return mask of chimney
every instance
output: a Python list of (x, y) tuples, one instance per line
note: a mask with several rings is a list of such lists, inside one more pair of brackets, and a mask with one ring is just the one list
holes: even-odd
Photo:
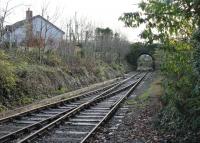
[(32, 12), (29, 7), (28, 10), (26, 12), (26, 20), (30, 20), (31, 19), (33, 15), (32, 16)]
[(32, 10), (31, 12), (30, 7), (26, 12), (26, 19), (27, 23), (26, 26), (26, 39), (25, 39), (27, 43), (27, 47), (31, 47), (33, 42), (32, 39), (33, 41), (33, 36), (32, 29), (33, 29), (31, 20), (32, 18)]

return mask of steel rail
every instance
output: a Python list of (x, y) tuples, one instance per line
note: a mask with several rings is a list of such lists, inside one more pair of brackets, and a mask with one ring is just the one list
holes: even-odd
[[(20, 136), (21, 134), (26, 133), (30, 133), (32, 129), (33, 130), (34, 130), (42, 128), (44, 125), (49, 123), (67, 113), (71, 111), (76, 108), (72, 108), (72, 109), (64, 111), (63, 112), (56, 115), (52, 117), (50, 117), (46, 119), (30, 125), (11, 133), (3, 136), (1, 137), (0, 138), (0, 142), (7, 142), (11, 140), (13, 140)], [(97, 98), (101, 96), (103, 96), (111, 92), (116, 88), (118, 87), (125, 82), (138, 75), (139, 73), (136, 74), (120, 82), (105, 87), (100, 90), (107, 89), (106, 91), (105, 91), (99, 95), (97, 96), (96, 97)], [(50, 104), (55, 106), (61, 103), (73, 100), (78, 99), (83, 96), (87, 96), (83, 94), (82, 96), (80, 95), (74, 98), (71, 98), (67, 100), (64, 100), (60, 102), (55, 104)], [(94, 92), (89, 92), (91, 93), (95, 93), (98, 91), (92, 91)], [(94, 100), (95, 98), (94, 96), (90, 101)], [(106, 88), (111, 88), (109, 89)], [(89, 97), (88, 93), (87, 94)], [(49, 105), (48, 107), (50, 107)], [(42, 109), (44, 109), (43, 107)]]
[[(21, 116), (35, 112), (36, 112), (43, 109), (50, 108), (56, 106), (57, 106), (66, 102), (69, 102), (80, 99), (80, 98), (88, 96), (92, 94), (94, 94), (98, 92), (106, 90), (116, 85), (122, 83), (120, 82), (125, 82), (138, 75), (140, 73), (137, 73), (128, 78), (122, 81), (120, 81), (116, 83), (114, 83), (110, 85), (103, 87), (99, 89), (84, 93), (83, 93), (79, 95), (75, 96), (65, 99), (63, 99), (63, 100), (48, 104), (44, 105), (45, 106), (41, 106), (37, 108), (36, 108), (23, 112), (16, 114), (3, 118), (0, 119), (0, 123), (1, 123), (12, 120)], [(123, 77), (119, 78), (120, 79)]]
[[(39, 108), (27, 111), (20, 114), (15, 115), (10, 117), (4, 118), (1, 121), (0, 119), (1, 124), (7, 122), (11, 121), (22, 116), (24, 116), (28, 114), (34, 113), (35, 112), (40, 111), (44, 109), (50, 108), (61, 105), (62, 104), (69, 102), (74, 101), (79, 99), (91, 95), (89, 94), (94, 94), (101, 90), (108, 89), (109, 91), (109, 88), (114, 86), (119, 83), (114, 83), (114, 84), (107, 86), (98, 90), (92, 91), (88, 93), (82, 94), (75, 97), (69, 98), (65, 100), (60, 101), (56, 103), (52, 103)], [(5, 135), (0, 137), (0, 143), (4, 143), (14, 139), (16, 138), (25, 132), (30, 132), (31, 130), (41, 128), (43, 125), (48, 123), (58, 118), (64, 114), (65, 114), (70, 111), (74, 109), (73, 107), (72, 109), (64, 111), (63, 112), (56, 115), (52, 117), (50, 117), (46, 119), (33, 124), (29, 125), (18, 130)]]
[(110, 85), (103, 87), (99, 89), (84, 93), (83, 93), (79, 95), (75, 96), (65, 99), (64, 99), (60, 101), (44, 105), (45, 106), (41, 106), (27, 111), (16, 114), (3, 118), (0, 119), (0, 123), (2, 123), (12, 120), (21, 116), (25, 116), (24, 115), (39, 111), (40, 110), (47, 109), (45, 108), (50, 108), (56, 106), (57, 106), (66, 102), (69, 102), (80, 99), (80, 98), (88, 96), (92, 94), (94, 94), (101, 91), (106, 90), (118, 84), (119, 82), (115, 83), (114, 83)]
[[(63, 121), (76, 114), (85, 108), (86, 108), (95, 103), (100, 101), (101, 100), (102, 100), (109, 97), (126, 90), (134, 85), (137, 81), (136, 81), (132, 83), (131, 84), (116, 91), (110, 92), (112, 93), (107, 93), (99, 95), (95, 97), (87, 102), (82, 104), (78, 107), (72, 110), (66, 114), (59, 118), (47, 125), (33, 133), (26, 137), (21, 140), (20, 140), (16, 143), (25, 143), (30, 142), (37, 138), (38, 136), (42, 136), (41, 135), (49, 130), (50, 130), (56, 126), (62, 123)], [(125, 82), (127, 81), (126, 79)], [(123, 81), (122, 84), (124, 83)]]
[(88, 133), (86, 137), (82, 140), (81, 141), (80, 143), (85, 143), (93, 134), (98, 128), (99, 127), (104, 123), (110, 118), (112, 117), (112, 116), (116, 111), (119, 107), (122, 102), (127, 98), (140, 83), (145, 77), (147, 74), (147, 72), (145, 75), (138, 80), (126, 94), (117, 101), (114, 103), (113, 107), (104, 117), (92, 130)]

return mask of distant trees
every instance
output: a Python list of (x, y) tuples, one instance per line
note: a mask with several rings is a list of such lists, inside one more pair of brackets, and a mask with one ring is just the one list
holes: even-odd
[(129, 42), (119, 33), (115, 32), (111, 29), (107, 27), (108, 28), (103, 28), (97, 27), (85, 18), (77, 18), (77, 14), (75, 14), (73, 18), (71, 18), (66, 22), (65, 27), (65, 32), (66, 37), (65, 37), (63, 42), (59, 49), (60, 53), (65, 57), (66, 57), (68, 62), (72, 64), (76, 62), (77, 58), (83, 58), (86, 60), (90, 61), (101, 60), (108, 63), (122, 62), (122, 61), (129, 50)]
[(120, 62), (121, 60), (121, 56), (123, 57), (127, 54), (128, 50), (129, 44), (118, 32), (114, 33), (111, 29), (107, 27), (108, 28), (96, 28), (95, 33), (95, 38), (96, 48), (95, 46), (96, 51), (95, 51), (98, 56), (105, 61), (109, 63), (113, 62), (111, 61), (116, 61)]

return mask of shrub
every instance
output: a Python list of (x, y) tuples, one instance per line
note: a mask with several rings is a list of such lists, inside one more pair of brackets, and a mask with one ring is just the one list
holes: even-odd
[(0, 95), (6, 98), (7, 98), (8, 94), (9, 96), (11, 92), (14, 88), (15, 87), (17, 78), (14, 72), (15, 67), (14, 67), (12, 63), (8, 62), (7, 59), (8, 58), (6, 54), (2, 51), (0, 51)]
[(49, 66), (56, 66), (61, 65), (61, 59), (58, 55), (58, 54), (52, 52), (48, 52), (44, 55), (43, 56), (43, 60), (42, 58), (43, 63)]
[(176, 140), (173, 142), (185, 142), (190, 141), (191, 143), (199, 138), (197, 134), (199, 133), (200, 125), (200, 98), (199, 89), (200, 85), (198, 80), (199, 78), (197, 73), (194, 67), (193, 50), (191, 45), (183, 43), (179, 41), (180, 42), (174, 42), (170, 43), (175, 47), (169, 47), (174, 51), (165, 51), (165, 55), (163, 56), (164, 62), (161, 67), (164, 77), (163, 84), (165, 93), (162, 97), (163, 104), (165, 105), (160, 114), (159, 115), (159, 120), (158, 122), (161, 128), (171, 132), (176, 135)]

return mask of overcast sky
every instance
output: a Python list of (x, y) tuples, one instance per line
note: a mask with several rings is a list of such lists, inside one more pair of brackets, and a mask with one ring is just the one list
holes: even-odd
[[(49, 13), (50, 17), (54, 12), (55, 14), (55, 10), (60, 14), (59, 19), (54, 23), (58, 26), (61, 27), (63, 26), (63, 22), (70, 18), (71, 17), (77, 12), (77, 17), (86, 17), (91, 21), (95, 22), (96, 26), (109, 27), (114, 30), (119, 31), (125, 35), (131, 41), (136, 41), (139, 39), (138, 34), (139, 34), (141, 29), (125, 28), (123, 23), (117, 20), (122, 13), (127, 12), (137, 11), (138, 9), (136, 4), (140, 2), (140, 0), (12, 0), (10, 3), (10, 7), (14, 6), (15, 5), (23, 5), (16, 8), (13, 13), (9, 16), (7, 20), (7, 24), (11, 24), (17, 21), (21, 20), (25, 18), (25, 11), (29, 8), (33, 11), (33, 15), (36, 15), (41, 14), (41, 8), (44, 2), (45, 3), (49, 3)], [(7, 0), (0, 0), (0, 6), (2, 6), (2, 2)]]

